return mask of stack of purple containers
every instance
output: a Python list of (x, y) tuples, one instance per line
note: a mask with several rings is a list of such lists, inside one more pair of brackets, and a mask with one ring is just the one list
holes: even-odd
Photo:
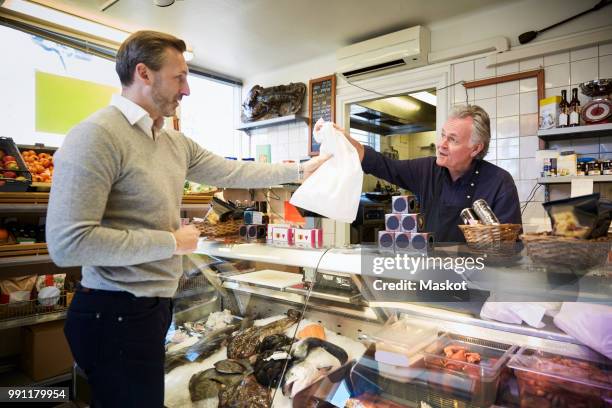
[(419, 206), (416, 196), (394, 196), (392, 199), (392, 214), (385, 214), (385, 231), (380, 231), (378, 237), (378, 246), (380, 251), (387, 252), (426, 252), (432, 249), (434, 244), (434, 238), (432, 233), (424, 232), (425, 225), (425, 220), (423, 214), (419, 213)]

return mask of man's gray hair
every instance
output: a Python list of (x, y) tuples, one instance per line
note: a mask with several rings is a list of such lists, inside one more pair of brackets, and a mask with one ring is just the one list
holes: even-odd
[(478, 159), (483, 159), (487, 154), (491, 137), (490, 130), (490, 121), (489, 116), (486, 111), (479, 106), (475, 105), (469, 105), (465, 106), (457, 106), (452, 109), (449, 115), (449, 118), (456, 118), (461, 119), (471, 117), (473, 121), (473, 125), (471, 137), (472, 144), (482, 143), (484, 147), (480, 153), (475, 157)]

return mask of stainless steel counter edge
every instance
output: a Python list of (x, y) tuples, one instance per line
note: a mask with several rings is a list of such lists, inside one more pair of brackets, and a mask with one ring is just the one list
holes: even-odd
[(355, 274), (360, 274), (361, 268), (361, 255), (359, 249), (341, 249), (333, 248), (328, 250), (324, 249), (315, 249), (275, 246), (257, 243), (228, 244), (200, 239), (196, 253), (214, 256), (244, 260), (264, 262), (283, 265), (313, 268), (317, 267), (322, 270)]

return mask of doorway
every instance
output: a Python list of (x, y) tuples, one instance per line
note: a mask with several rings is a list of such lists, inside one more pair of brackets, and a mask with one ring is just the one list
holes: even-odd
[[(436, 129), (436, 113), (437, 97), (435, 88), (430, 88), (395, 96), (382, 96), (376, 99), (354, 102), (349, 105), (349, 127), (351, 136), (363, 144), (368, 146), (388, 157), (394, 159), (406, 160), (435, 155)], [(394, 193), (400, 191), (396, 186), (367, 174), (364, 179), (363, 192), (382, 191)]]

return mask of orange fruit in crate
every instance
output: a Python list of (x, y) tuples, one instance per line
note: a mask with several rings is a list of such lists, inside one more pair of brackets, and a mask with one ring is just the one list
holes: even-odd
[(9, 237), (9, 235), (8, 230), (4, 228), (0, 228), (0, 242), (7, 242)]

